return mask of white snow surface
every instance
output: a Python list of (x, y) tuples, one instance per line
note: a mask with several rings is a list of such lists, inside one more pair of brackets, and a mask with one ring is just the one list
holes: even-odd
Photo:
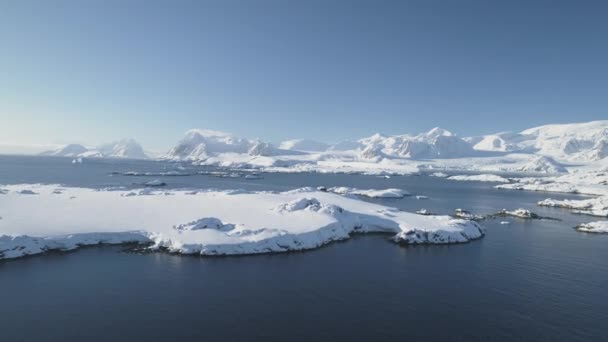
[(130, 242), (151, 244), (151, 249), (163, 248), (175, 253), (207, 255), (251, 254), (313, 249), (333, 241), (347, 239), (351, 234), (359, 232), (384, 232), (394, 234), (393, 241), (406, 244), (429, 243), (437, 244), (461, 243), (482, 237), (484, 231), (477, 223), (443, 216), (423, 216), (369, 203), (353, 198), (306, 188), (281, 193), (230, 191), (167, 191), (155, 189), (101, 191), (83, 188), (65, 187), (53, 185), (25, 184), (4, 186), (0, 199), (0, 258), (13, 258), (36, 254), (51, 250), (69, 250), (81, 246), (103, 243), (114, 244)]
[(360, 189), (349, 187), (332, 187), (327, 189), (328, 192), (332, 192), (337, 194), (346, 195), (352, 195), (363, 196), (373, 198), (402, 198), (411, 194), (409, 192), (401, 189), (392, 188), (384, 189)]
[(290, 140), (284, 141), (279, 144), (279, 148), (285, 150), (290, 150), (310, 152), (323, 152), (329, 149), (331, 145), (313, 140), (307, 139), (294, 139)]
[(583, 223), (577, 226), (576, 228), (578, 231), (592, 233), (608, 233), (608, 221), (597, 221), (595, 222)]
[(553, 192), (574, 193), (593, 195), (608, 195), (608, 172), (602, 171), (593, 171), (577, 170), (577, 172), (568, 173), (561, 176), (543, 177), (531, 177), (519, 178), (515, 183), (497, 185), (496, 188), (503, 189)]
[(608, 217), (608, 196), (602, 196), (594, 198), (579, 200), (571, 200), (567, 199), (563, 200), (556, 200), (549, 198), (542, 201), (538, 202), (538, 205), (542, 206), (566, 208), (575, 210), (576, 213), (589, 215), (593, 216)]
[(535, 156), (527, 163), (518, 168), (517, 171), (531, 172), (540, 173), (553, 173), (551, 174), (568, 172), (567, 169), (560, 164), (556, 162), (553, 158), (545, 156)]
[(509, 179), (505, 178), (501, 176), (490, 174), (482, 174), (480, 175), (457, 175), (448, 177), (449, 180), (464, 181), (472, 181), (489, 182), (506, 183), (510, 183)]
[(602, 159), (608, 156), (608, 120), (583, 123), (546, 125), (528, 129), (518, 133), (501, 133), (467, 139), (474, 144), (475, 150), (492, 151), (533, 153), (554, 158), (559, 161), (570, 162), (588, 162)]

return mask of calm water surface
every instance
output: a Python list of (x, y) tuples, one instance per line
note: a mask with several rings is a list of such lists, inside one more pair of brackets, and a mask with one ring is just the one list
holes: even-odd
[[(491, 184), (449, 181), (427, 176), (392, 177), (388, 179), (359, 175), (289, 174), (264, 174), (264, 179), (222, 178), (199, 175), (181, 177), (129, 177), (111, 173), (128, 171), (155, 172), (174, 170), (178, 164), (151, 162), (86, 161), (78, 166), (63, 158), (0, 157), (0, 184), (43, 182), (97, 188), (111, 186), (132, 186), (156, 178), (162, 178), (171, 189), (185, 187), (262, 190), (286, 190), (304, 186), (353, 186), (361, 188), (400, 187), (430, 199), (370, 200), (408, 210), (426, 208), (439, 213), (450, 213), (454, 208), (461, 207), (480, 213), (490, 213), (502, 208), (527, 208), (563, 221), (533, 221), (511, 220), (511, 225), (500, 225), (498, 220), (483, 222), (488, 232), (483, 239), (463, 245), (400, 247), (390, 243), (386, 235), (365, 235), (309, 252), (245, 257), (198, 258), (156, 254), (124, 253), (124, 247), (96, 247), (65, 254), (54, 254), (0, 263), (0, 341), (49, 341), (70, 340), (105, 341), (166, 340), (276, 340), (323, 341), (348, 340), (357, 341), (402, 339), (444, 341), (608, 341), (608, 247), (608, 236), (577, 233), (572, 226), (594, 218), (572, 215), (566, 210), (536, 207), (535, 202), (546, 197), (564, 198), (555, 194), (494, 190)], [(187, 172), (204, 170), (183, 165)]]

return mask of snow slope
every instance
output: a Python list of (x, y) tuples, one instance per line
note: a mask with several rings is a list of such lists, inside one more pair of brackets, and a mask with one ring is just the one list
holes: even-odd
[(47, 151), (40, 153), (40, 155), (49, 156), (56, 156), (73, 157), (77, 157), (85, 153), (89, 152), (89, 148), (79, 144), (69, 144), (57, 148), (53, 150)]
[(210, 130), (198, 129), (191, 129), (185, 133), (187, 134), (162, 158), (172, 160), (185, 160), (199, 162), (205, 161), (210, 158), (216, 157), (221, 159), (223, 154), (231, 154), (242, 162), (246, 157), (264, 157), (284, 155), (286, 154), (299, 155), (303, 153), (296, 151), (288, 151), (275, 148), (270, 144), (257, 139), (255, 140), (240, 138), (228, 133)]
[(290, 150), (310, 152), (323, 152), (329, 149), (330, 145), (320, 142), (308, 139), (296, 139), (284, 141), (279, 144), (279, 148), (285, 150)]
[(67, 188), (51, 185), (7, 185), (0, 197), (0, 258), (11, 258), (40, 253), (50, 250), (67, 250), (90, 244), (135, 242), (151, 244), (152, 249), (162, 248), (175, 253), (207, 255), (251, 254), (313, 249), (333, 241), (345, 239), (357, 232), (380, 232), (391, 233), (395, 242), (407, 244), (427, 243), (440, 244), (465, 242), (482, 237), (483, 231), (477, 223), (443, 216), (421, 216), (331, 193), (306, 188), (281, 193), (225, 191), (165, 191), (154, 189), (103, 191), (81, 188)]
[(532, 128), (525, 130), (520, 133), (501, 133), (466, 139), (474, 144), (474, 149), (484, 151), (516, 152), (531, 153), (550, 157), (563, 162), (590, 162), (602, 159), (608, 156), (608, 120), (583, 123), (546, 125)]
[(148, 157), (141, 146), (135, 140), (131, 139), (123, 139), (110, 143), (100, 145), (97, 149), (101, 154), (102, 156), (112, 158), (118, 158), (141, 159), (147, 159)]

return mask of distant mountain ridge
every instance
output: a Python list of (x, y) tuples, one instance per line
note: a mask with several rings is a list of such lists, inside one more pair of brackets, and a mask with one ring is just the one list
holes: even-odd
[[(181, 161), (201, 161), (231, 154), (240, 156), (240, 160), (258, 157), (281, 157), (283, 166), (289, 164), (286, 160), (294, 156), (310, 155), (311, 157), (297, 157), (293, 160), (357, 160), (364, 162), (376, 162), (386, 159), (404, 159), (421, 160), (497, 156), (509, 154), (530, 154), (529, 163), (520, 167), (526, 171), (560, 172), (564, 170), (562, 164), (590, 163), (606, 159), (608, 155), (608, 120), (583, 123), (545, 125), (524, 130), (518, 133), (504, 132), (472, 137), (460, 137), (446, 129), (435, 127), (427, 132), (414, 135), (383, 135), (378, 133), (358, 140), (349, 140), (340, 142), (333, 145), (309, 139), (295, 139), (283, 141), (276, 148), (273, 144), (257, 139), (241, 138), (225, 132), (203, 129), (189, 129), (183, 138), (165, 154), (158, 157), (162, 159)], [(76, 157), (145, 159), (150, 158), (140, 145), (134, 139), (124, 139), (94, 147), (77, 144), (69, 144), (53, 150), (41, 153), (41, 155)], [(533, 158), (539, 156), (545, 158)]]
[(465, 157), (474, 155), (474, 151), (471, 144), (462, 139), (451, 132), (441, 128), (436, 127), (427, 132), (419, 134), (415, 136), (403, 135), (384, 136), (380, 134), (376, 134), (370, 137), (359, 140), (361, 153), (361, 156), (366, 159), (382, 157), (411, 158), (411, 159), (430, 158), (450, 158)]
[(228, 153), (239, 154), (245, 154), (253, 157), (258, 156), (273, 156), (291, 154), (302, 154), (297, 151), (290, 151), (275, 147), (271, 144), (257, 139), (252, 139), (240, 138), (228, 133), (218, 131), (202, 129), (192, 129), (187, 131), (185, 135), (163, 158), (173, 160), (191, 160), (195, 161), (204, 160), (210, 157)]
[(187, 131), (184, 138), (163, 157), (167, 159), (200, 161), (226, 153), (255, 156), (281, 156), (293, 154), (347, 154), (354, 155), (362, 161), (372, 162), (384, 159), (444, 159), (488, 156), (488, 152), (503, 153), (521, 153), (547, 157), (532, 159), (524, 168), (528, 170), (541, 170), (558, 171), (562, 170), (561, 162), (592, 162), (608, 157), (608, 120), (584, 123), (547, 125), (527, 129), (519, 133), (506, 132), (474, 137), (460, 137), (445, 129), (438, 127), (417, 135), (383, 135), (378, 133), (355, 141), (346, 141), (333, 145), (308, 139), (294, 139), (281, 142), (278, 148), (267, 142), (236, 137), (232, 134), (210, 130), (194, 129)]
[(40, 153), (40, 155), (49, 156), (58, 156), (80, 158), (86, 157), (91, 158), (110, 158), (133, 159), (148, 159), (148, 157), (139, 143), (132, 139), (122, 139), (117, 141), (100, 145), (100, 146), (91, 148), (80, 144), (71, 144), (65, 145), (54, 150), (47, 151)]

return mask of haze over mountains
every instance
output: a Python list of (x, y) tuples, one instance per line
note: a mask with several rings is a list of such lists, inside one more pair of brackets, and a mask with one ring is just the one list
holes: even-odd
[(113, 158), (136, 159), (147, 159), (148, 157), (139, 143), (132, 139), (122, 139), (117, 141), (100, 145), (101, 146), (90, 148), (80, 144), (69, 144), (53, 150), (42, 152), (41, 155), (48, 156), (80, 157), (81, 158), (85, 157), (94, 158)]

